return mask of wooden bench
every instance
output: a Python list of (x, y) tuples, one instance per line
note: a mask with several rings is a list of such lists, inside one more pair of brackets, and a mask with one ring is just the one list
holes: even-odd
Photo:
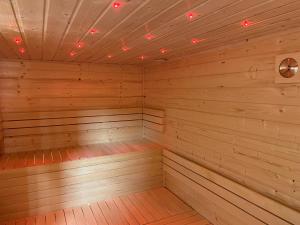
[(107, 198), (163, 186), (162, 184), (161, 147), (146, 140), (140, 139), (140, 140), (98, 144), (81, 147), (45, 151), (25, 152), (4, 155), (1, 159), (0, 182), (0, 221), (12, 219), (80, 205)]
[(151, 129), (158, 129), (163, 133), (163, 111), (146, 109), (144, 117), (142, 108), (129, 108), (125, 109), (110, 109), (75, 111), (47, 112), (15, 113), (3, 113), (4, 154), (0, 155), (0, 221), (18, 218), (80, 205), (107, 198), (163, 186), (161, 155), (162, 147), (154, 143), (142, 138), (143, 126), (151, 126)]
[(213, 223), (219, 224), (219, 221), (226, 221), (226, 224), (238, 225), (242, 224), (247, 225), (261, 225), (265, 224), (280, 225), (300, 224), (300, 216), (299, 212), (250, 189), (210, 170), (200, 165), (182, 157), (168, 150), (163, 150), (163, 157), (164, 182), (166, 187), (182, 199), (201, 214)]

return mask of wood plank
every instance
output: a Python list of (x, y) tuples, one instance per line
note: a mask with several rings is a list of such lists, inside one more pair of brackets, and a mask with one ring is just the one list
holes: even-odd
[(158, 124), (164, 124), (164, 118), (157, 117), (155, 116), (144, 114), (143, 117), (144, 120)]
[[(132, 192), (145, 190), (162, 185), (161, 152), (156, 149), (149, 150), (151, 146), (148, 141), (136, 141), (131, 143), (134, 145), (140, 145), (140, 149), (130, 147), (130, 143), (125, 141), (128, 145), (121, 143), (116, 143), (111, 146), (122, 149), (122, 151), (117, 150), (116, 155), (91, 155), (87, 158), (71, 162), (61, 162), (60, 155), (56, 161), (56, 155), (60, 151), (50, 151), (53, 164), (29, 167), (13, 170), (1, 170), (0, 179), (7, 182), (0, 182), (1, 195), (2, 201), (0, 205), (0, 216), (1, 220), (19, 216), (32, 215), (36, 213), (42, 213), (51, 210), (58, 210), (55, 215), (56, 223), (64, 224), (66, 222), (62, 216), (67, 214), (67, 212), (59, 211), (66, 207), (72, 207), (91, 202), (97, 197), (99, 200), (107, 198), (109, 196), (113, 197), (118, 195)], [(94, 207), (90, 208), (82, 208), (85, 221), (89, 224), (95, 224), (101, 219), (101, 215), (98, 209)], [(122, 212), (127, 212), (127, 206), (113, 201), (107, 202), (111, 211), (119, 211), (116, 215), (112, 215), (112, 218), (118, 218), (115, 216)], [(135, 221), (134, 217), (129, 215), (119, 217), (118, 221), (127, 224), (127, 220)], [(81, 221), (81, 215), (79, 210), (74, 218)], [(72, 214), (68, 214), (69, 220), (73, 223)], [(86, 148), (81, 154), (90, 154)], [(97, 214), (98, 219), (94, 219), (93, 213)], [(50, 214), (47, 220), (51, 222), (52, 218)]]
[[(53, 211), (46, 214), (42, 214), (24, 219), (20, 219), (4, 223), (2, 224), (21, 224), (36, 221), (36, 224), (66, 224), (70, 225), (79, 224), (101, 224), (106, 225), (111, 224), (113, 225), (118, 224), (122, 225), (145, 224), (137, 221), (135, 218), (139, 217), (136, 210), (130, 207), (126, 204), (123, 204), (121, 198), (125, 199), (125, 198), (129, 199), (131, 195), (137, 195), (133, 193), (124, 196), (93, 203), (87, 205), (83, 205), (71, 208), (67, 208), (59, 211)], [(154, 225), (171, 224), (175, 225), (192, 224), (204, 225), (210, 223), (205, 219), (192, 210), (185, 212), (177, 213), (173, 215), (169, 215), (162, 219), (154, 221), (148, 224)], [(149, 191), (140, 192), (136, 193), (142, 198), (148, 196), (148, 200), (153, 203), (157, 203), (157, 199), (150, 195), (150, 192), (155, 193), (162, 191), (161, 187), (160, 189), (153, 189)], [(157, 204), (152, 207), (158, 212), (165, 207), (156, 208)], [(164, 193), (169, 196), (173, 195), (169, 191), (165, 190)], [(181, 202), (180, 204), (181, 208), (186, 208), (185, 204)], [(171, 199), (168, 204), (172, 205), (174, 203)]]
[(142, 108), (123, 108), (125, 109), (119, 108), (121, 109), (110, 109), (88, 110), (66, 111), (62, 111), (56, 112), (58, 111), (40, 112), (25, 112), (7, 113), (3, 113), (3, 117), (5, 121), (24, 120), (47, 119), (75, 117), (80, 117), (101, 116), (118, 115), (137, 114), (141, 114), (142, 112)]
[[(196, 164), (183, 159), (170, 152), (167, 151), (164, 153), (166, 157), (164, 163), (168, 166), (182, 172), (184, 174), (192, 179), (193, 175), (187, 171), (183, 172), (185, 169), (181, 166), (184, 166), (195, 173), (199, 174), (199, 178), (195, 180), (196, 182), (224, 198), (240, 207), (242, 207), (246, 212), (251, 213), (262, 220), (268, 223), (279, 224), (283, 224), (288, 221), (295, 223), (299, 214), (295, 211), (276, 202), (271, 199), (267, 198), (262, 195), (252, 191), (234, 182), (204, 168)], [(235, 199), (236, 195), (238, 195), (240, 199)], [(206, 180), (200, 181), (203, 176)], [(220, 186), (220, 187), (217, 186), (213, 187), (214, 183)], [(229, 190), (227, 195), (225, 190)], [(250, 201), (253, 205), (249, 204)], [(275, 213), (278, 217), (274, 216)], [(247, 201), (244, 201), (245, 197)], [(214, 182), (210, 184), (209, 182)], [(220, 188), (220, 191), (217, 189)], [(256, 207), (258, 206), (262, 208)]]
[(165, 115), (165, 114), (163, 110), (155, 109), (147, 108), (143, 108), (143, 113), (145, 114), (154, 116), (159, 117), (164, 117)]

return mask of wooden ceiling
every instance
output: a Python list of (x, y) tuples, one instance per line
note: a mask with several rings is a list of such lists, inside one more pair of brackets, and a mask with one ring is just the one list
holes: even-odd
[[(297, 27), (300, 23), (300, 0), (294, 0), (112, 0), (0, 0), (0, 59), (24, 59), (102, 63), (114, 63), (131, 64), (164, 60), (179, 57), (260, 36)], [(252, 26), (244, 28), (240, 23), (247, 19)], [(114, 8), (114, 2), (121, 3), (120, 7)], [(195, 44), (191, 43), (193, 38), (200, 41)], [(166, 49), (163, 55), (160, 49)], [(192, 12), (192, 19), (188, 16)], [(93, 35), (91, 31), (96, 31)], [(79, 42), (82, 46), (77, 46)]]

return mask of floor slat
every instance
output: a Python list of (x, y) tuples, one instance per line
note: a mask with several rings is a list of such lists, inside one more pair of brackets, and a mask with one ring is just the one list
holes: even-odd
[(58, 211), (48, 213), (45, 215), (39, 215), (13, 221), (0, 223), (0, 225), (212, 225), (204, 218), (185, 204), (173, 194), (164, 188), (159, 188), (143, 192), (117, 197), (103, 201), (96, 202), (85, 206), (74, 208), (70, 208)]

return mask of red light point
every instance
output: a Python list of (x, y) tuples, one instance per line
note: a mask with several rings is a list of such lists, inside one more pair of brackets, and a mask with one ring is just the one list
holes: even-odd
[(94, 35), (95, 34), (99, 31), (98, 30), (94, 28), (93, 27), (90, 31), (90, 34)]
[(187, 18), (190, 20), (193, 20), (196, 15), (193, 13), (191, 12), (187, 14)]
[(74, 57), (77, 53), (75, 51), (71, 51), (69, 55), (72, 57)]
[(127, 51), (130, 50), (130, 48), (126, 46), (123, 46), (122, 49), (125, 53)]
[(107, 55), (107, 58), (111, 59), (113, 56), (111, 55)]
[(146, 57), (143, 55), (138, 58), (141, 60), (145, 60)]
[(168, 50), (164, 48), (160, 49), (161, 54), (166, 54)]
[(205, 40), (203, 39), (193, 38), (191, 41), (192, 44), (197, 44)]
[(19, 48), (19, 50), (20, 54), (24, 54), (26, 52), (25, 48)]
[(144, 37), (148, 40), (151, 40), (155, 38), (156, 36), (150, 33), (148, 35), (147, 33)]
[(241, 26), (245, 28), (249, 27), (253, 25), (254, 25), (254, 23), (248, 20), (245, 20), (241, 22)]
[(76, 47), (79, 48), (79, 49), (84, 47), (84, 43), (82, 42), (78, 42), (77, 44), (76, 42)]
[(119, 8), (121, 5), (121, 3), (119, 2), (114, 2), (113, 4), (113, 8)]
[(200, 40), (196, 38), (194, 38), (191, 40), (192, 44), (196, 44), (200, 42)]
[(16, 37), (14, 40), (14, 41), (17, 45), (21, 45), (22, 41), (23, 40), (19, 37)]

